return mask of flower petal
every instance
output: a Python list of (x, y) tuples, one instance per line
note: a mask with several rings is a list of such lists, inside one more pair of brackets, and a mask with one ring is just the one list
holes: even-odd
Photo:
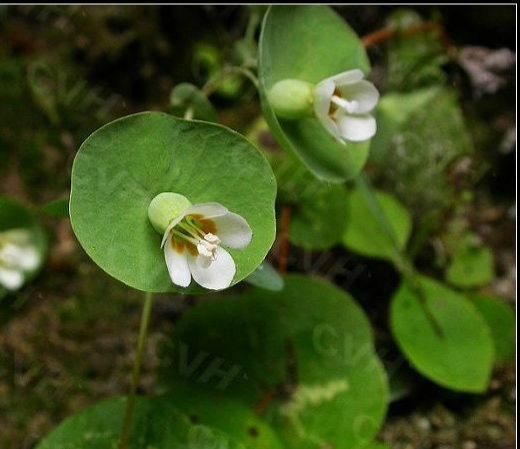
[(0, 268), (0, 284), (4, 286), (7, 290), (16, 290), (22, 286), (24, 279), (22, 272), (13, 269), (5, 268)]
[(210, 202), (206, 203), (196, 204), (191, 206), (184, 211), (185, 215), (198, 214), (204, 216), (204, 218), (209, 219), (220, 216), (224, 215), (228, 213), (228, 209), (222, 205), (216, 202)]
[(377, 128), (375, 119), (371, 116), (367, 114), (365, 115), (360, 115), (338, 114), (337, 121), (343, 139), (356, 142), (359, 142), (367, 140), (374, 136)]
[(184, 211), (172, 220), (166, 229), (163, 235), (163, 238), (161, 242), (161, 248), (163, 248), (170, 235), (171, 230), (187, 215), (186, 209), (185, 211)]
[(0, 252), (0, 260), (14, 269), (20, 269), (24, 271), (29, 271), (33, 270), (38, 266), (40, 257), (35, 248), (28, 246), (24, 247), (9, 243), (4, 245)]
[(182, 287), (187, 287), (191, 281), (191, 276), (187, 258), (187, 254), (185, 251), (181, 252), (177, 252), (171, 245), (171, 240), (168, 240), (168, 242), (164, 247), (165, 260), (171, 280), (175, 284)]
[(228, 213), (228, 209), (220, 204), (216, 202), (210, 202), (193, 205), (187, 208), (180, 214), (172, 220), (166, 229), (163, 235), (163, 238), (161, 244), (162, 248), (165, 244), (167, 239), (168, 239), (170, 232), (185, 216), (194, 214), (203, 216), (207, 219), (224, 215)]
[(360, 81), (364, 78), (364, 73), (359, 69), (355, 69), (346, 71), (326, 79), (328, 80), (332, 80), (336, 86), (341, 87), (341, 85), (356, 83)]
[(318, 84), (315, 89), (314, 96), (314, 110), (316, 117), (329, 133), (339, 141), (343, 143), (339, 129), (335, 122), (329, 115), (331, 98), (335, 89), (335, 83), (330, 79), (326, 79)]
[(196, 256), (196, 262), (199, 266), (203, 268), (207, 268), (210, 266), (212, 262), (211, 257), (204, 256), (200, 254)]
[(356, 114), (364, 114), (371, 111), (376, 105), (379, 99), (379, 92), (373, 84), (367, 81), (363, 80), (356, 83), (340, 86), (339, 87), (342, 97), (350, 101), (355, 101), (359, 103), (355, 111)]
[(314, 91), (314, 113), (324, 128), (335, 138), (341, 143), (345, 143), (341, 137), (340, 131), (334, 120), (329, 116), (330, 106), (330, 101), (336, 87), (333, 80), (329, 78), (317, 85)]
[(229, 253), (220, 246), (216, 251), (216, 260), (211, 263), (209, 267), (205, 268), (197, 263), (197, 257), (188, 255), (188, 263), (194, 279), (198, 284), (205, 288), (213, 290), (219, 290), (229, 287), (232, 281), (236, 271), (235, 262)]
[(228, 214), (213, 219), (213, 221), (216, 226), (216, 233), (222, 244), (232, 248), (244, 248), (249, 244), (252, 238), (252, 231), (247, 221), (241, 216), (230, 211)]
[(321, 121), (324, 117), (328, 117), (330, 106), (332, 96), (335, 89), (335, 85), (333, 81), (328, 79), (317, 84), (315, 88), (314, 95), (314, 110), (315, 114)]

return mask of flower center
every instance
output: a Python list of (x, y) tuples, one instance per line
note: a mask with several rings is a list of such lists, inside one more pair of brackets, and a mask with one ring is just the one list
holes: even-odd
[(351, 101), (349, 101), (337, 95), (333, 95), (331, 98), (331, 102), (338, 107), (346, 111), (346, 112), (350, 114), (355, 113), (359, 106), (359, 102), (355, 100)]
[(193, 216), (187, 216), (171, 230), (172, 238), (173, 248), (182, 250), (184, 246), (193, 254), (198, 254), (206, 259), (210, 263), (216, 260), (217, 256), (217, 250), (221, 242), (220, 238), (214, 234), (216, 230), (214, 223), (211, 220), (203, 219)]

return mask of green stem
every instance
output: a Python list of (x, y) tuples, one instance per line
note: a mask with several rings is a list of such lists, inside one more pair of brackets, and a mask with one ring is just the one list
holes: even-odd
[(255, 32), (259, 24), (261, 19), (261, 15), (255, 9), (250, 9), (250, 13), (246, 31), (244, 36), (244, 40), (253, 45), (255, 41)]
[(223, 68), (215, 75), (209, 79), (201, 89), (203, 93), (207, 96), (211, 95), (226, 78), (232, 75), (238, 74), (243, 76), (249, 79), (254, 86), (258, 89), (259, 84), (257, 79), (253, 72), (247, 68), (234, 66), (229, 66)]
[(415, 268), (410, 260), (399, 247), (395, 233), (368, 182), (362, 174), (355, 178), (355, 185), (360, 190), (363, 195), (372, 214), (377, 221), (383, 232), (388, 236), (393, 247), (394, 252), (393, 263), (396, 268), (410, 284), (411, 287), (419, 298), (419, 301), (427, 317), (431, 323), (436, 333), (442, 337), (443, 333), (441, 328), (437, 320), (428, 305), (426, 296), (419, 281)]
[(194, 111), (193, 107), (188, 107), (185, 112), (184, 117), (184, 119), (188, 120), (192, 120), (194, 115)]
[(126, 409), (121, 436), (119, 447), (119, 449), (127, 449), (128, 447), (130, 433), (137, 389), (139, 384), (142, 360), (144, 350), (146, 342), (152, 306), (153, 293), (147, 292), (145, 295), (144, 303), (141, 315), (139, 334), (136, 357), (134, 362), (130, 392), (127, 400)]

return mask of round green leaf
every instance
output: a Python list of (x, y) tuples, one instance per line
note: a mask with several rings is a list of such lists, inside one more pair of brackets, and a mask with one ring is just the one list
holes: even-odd
[(412, 221), (409, 213), (394, 196), (383, 192), (375, 192), (375, 197), (379, 204), (393, 233), (397, 249), (392, 237), (386, 233), (370, 208), (364, 195), (359, 189), (354, 189), (346, 195), (347, 218), (343, 236), (343, 244), (349, 249), (365, 256), (395, 261), (397, 257), (397, 250), (404, 250), (411, 232)]
[[(35, 269), (25, 273), (25, 277), (26, 281), (34, 277), (40, 269), (44, 261), (47, 247), (47, 240), (43, 229), (40, 225), (36, 218), (27, 208), (17, 201), (13, 199), (4, 197), (0, 197), (0, 233), (6, 231), (13, 229), (26, 229), (31, 232), (34, 246), (40, 255), (40, 263)], [(6, 295), (8, 291), (0, 284), (0, 298)]]
[[(228, 250), (235, 261), (237, 270), (233, 283), (238, 282), (255, 270), (265, 257), (273, 242), (275, 233), (274, 203), (276, 191), (274, 176), (266, 158), (240, 135), (220, 125), (179, 119), (162, 113), (148, 112), (125, 117), (108, 124), (94, 133), (83, 143), (74, 161), (70, 205), (71, 223), (78, 239), (91, 258), (110, 275), (130, 286), (143, 291), (162, 292), (178, 290), (170, 280), (160, 245), (162, 237), (153, 228), (148, 219), (147, 209), (152, 199), (161, 192), (175, 192), (185, 196), (194, 204), (216, 201), (247, 220), (253, 231), (253, 240), (244, 250)], [(189, 288), (181, 291), (191, 292), (197, 289), (193, 282)]]
[(289, 151), (293, 151), (317, 177), (323, 180), (339, 183), (351, 178), (361, 170), (368, 157), (369, 142), (340, 144), (329, 134), (315, 118), (307, 118), (299, 120), (278, 120), (268, 100), (268, 92), (276, 82), (286, 79), (297, 79), (313, 83), (317, 83), (329, 77), (345, 71), (358, 68), (367, 73), (369, 69), (369, 62), (364, 48), (355, 32), (331, 8), (324, 6), (271, 6), (265, 16), (260, 37), (258, 65), (262, 108), (266, 121), (280, 144)]
[(490, 377), (493, 361), (493, 344), (489, 327), (475, 307), (463, 296), (435, 281), (422, 276), (414, 288), (407, 281), (403, 283), (392, 299), (391, 312), (391, 325), (393, 334), (405, 356), (417, 370), (426, 377), (443, 386), (457, 391), (476, 392), (483, 392), (487, 387)]
[(515, 353), (515, 315), (513, 309), (498, 298), (488, 296), (479, 294), (471, 294), (470, 299), (482, 315), (491, 329), (495, 350), (495, 363), (502, 363), (512, 359)]
[(463, 288), (470, 288), (485, 285), (491, 282), (494, 277), (493, 254), (489, 248), (476, 244), (475, 239), (469, 234), (461, 243), (456, 250), (452, 260), (446, 271), (446, 280), (452, 285)]
[(368, 443), (376, 435), (385, 415), (388, 397), (388, 390), (385, 372), (375, 353), (370, 325), (362, 311), (349, 295), (329, 283), (293, 275), (285, 278), (285, 289), (280, 292), (269, 292), (259, 289), (253, 289), (240, 296), (205, 302), (184, 314), (178, 323), (167, 346), (163, 348), (160, 376), (163, 386), (174, 391), (180, 379), (216, 398), (228, 397), (241, 402), (265, 416), (279, 434), (285, 447), (303, 449), (332, 446), (338, 449), (345, 449)]
[[(236, 449), (245, 449), (243, 445), (227, 437), (221, 432), (205, 426), (193, 424), (173, 406), (171, 400), (164, 398), (153, 398), (137, 397), (133, 417), (133, 422), (129, 442), (129, 449), (213, 449), (217, 448)], [(118, 443), (121, 433), (126, 402), (126, 398), (112, 398), (82, 411), (68, 418), (49, 434), (37, 445), (35, 449), (114, 449), (118, 447)]]

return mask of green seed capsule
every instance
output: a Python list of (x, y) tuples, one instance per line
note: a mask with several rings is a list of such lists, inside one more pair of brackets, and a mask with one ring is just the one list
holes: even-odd
[(313, 115), (314, 85), (305, 81), (294, 79), (287, 79), (275, 83), (270, 90), (268, 96), (269, 101), (276, 115), (284, 119), (293, 120), (311, 116)]
[(171, 221), (187, 208), (192, 205), (188, 199), (182, 195), (171, 192), (164, 192), (157, 195), (151, 202), (148, 208), (148, 216), (151, 223), (154, 228), (158, 233), (163, 234)]

